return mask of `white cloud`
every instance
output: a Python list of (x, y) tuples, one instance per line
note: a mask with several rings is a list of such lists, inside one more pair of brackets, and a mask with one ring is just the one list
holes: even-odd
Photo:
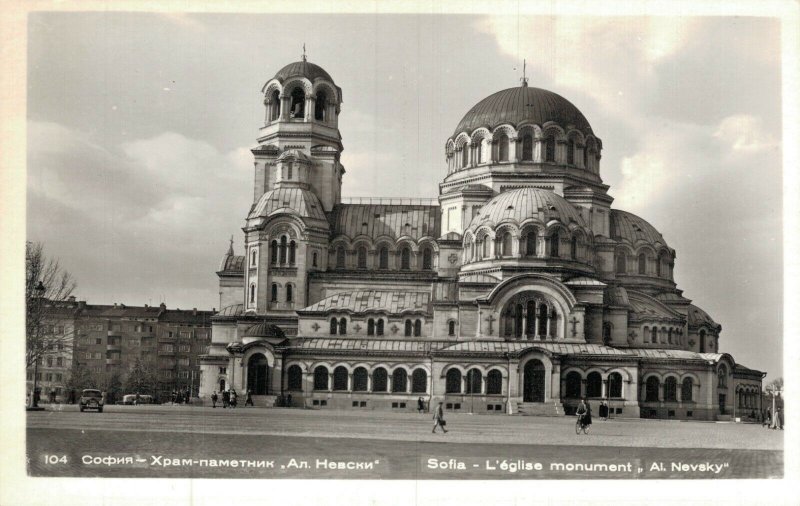
[(751, 115), (739, 114), (723, 118), (713, 136), (717, 139), (728, 145), (733, 154), (740, 155), (756, 154), (763, 151), (778, 148), (778, 143), (764, 127), (761, 119)]

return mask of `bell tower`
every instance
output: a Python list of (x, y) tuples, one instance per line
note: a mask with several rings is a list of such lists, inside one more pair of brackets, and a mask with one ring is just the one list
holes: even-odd
[(345, 171), (340, 161), (340, 157), (343, 147), (337, 121), (342, 101), (342, 91), (326, 71), (317, 65), (307, 61), (304, 48), (302, 60), (282, 67), (263, 87), (265, 114), (264, 123), (258, 133), (258, 146), (253, 149), (255, 174), (253, 202), (257, 202), (264, 193), (274, 189), (282, 182), (288, 182), (286, 167), (279, 161), (284, 153), (292, 152), (295, 158), (302, 158), (301, 179), (319, 199), (325, 212), (329, 212), (340, 201), (342, 177)]

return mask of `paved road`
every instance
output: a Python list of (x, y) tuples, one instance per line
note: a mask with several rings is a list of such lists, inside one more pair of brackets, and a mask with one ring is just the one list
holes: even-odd
[[(642, 419), (595, 421), (588, 436), (575, 434), (573, 417), (542, 418), (538, 417), (448, 415), (449, 434), (431, 434), (430, 416), (410, 413), (257, 409), (229, 410), (175, 406), (107, 407), (105, 413), (79, 413), (70, 406), (61, 411), (28, 412), (28, 449), (30, 474), (40, 476), (129, 476), (212, 477), (460, 479), (571, 478), (754, 478), (783, 476), (783, 433), (751, 425), (646, 420)], [(249, 467), (253, 461), (265, 467)], [(243, 460), (232, 467), (231, 460)]]

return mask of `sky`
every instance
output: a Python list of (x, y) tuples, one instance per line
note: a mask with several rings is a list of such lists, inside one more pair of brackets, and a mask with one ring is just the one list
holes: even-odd
[(561, 17), (390, 15), (157, 14), (156, 13), (31, 13), (28, 22), (28, 70), (27, 239), (41, 242), (78, 280), (77, 296), (91, 303), (159, 304), (163, 300), (170, 308), (219, 308), (216, 271), (233, 235), (235, 252), (242, 253), (244, 219), (252, 201), (253, 168), (251, 150), (265, 113), (260, 89), (282, 66), (300, 59), (305, 42), (309, 61), (324, 67), (344, 93), (339, 126), (343, 138), (344, 196), (435, 197), (446, 172), (444, 144), (464, 114), (487, 95), (519, 84), (524, 57), (530, 85), (551, 90), (567, 98), (581, 110), (604, 143), (600, 173), (615, 200), (611, 207), (637, 213), (657, 228), (676, 252), (675, 279), (685, 294), (723, 326), (720, 347), (746, 366), (770, 372), (767, 381), (782, 374), (782, 213), (780, 24), (774, 19), (739, 17)]

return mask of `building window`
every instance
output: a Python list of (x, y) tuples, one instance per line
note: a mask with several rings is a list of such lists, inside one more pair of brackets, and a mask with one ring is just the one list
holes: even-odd
[(638, 257), (638, 274), (643, 275), (646, 273), (646, 256), (644, 253), (640, 253)]
[(528, 134), (523, 137), (522, 142), (522, 161), (533, 161), (533, 140), (531, 135)]
[(392, 390), (393, 393), (402, 393), (407, 391), (407, 372), (403, 368), (398, 368), (393, 371)]
[(466, 394), (482, 394), (482, 376), (481, 372), (477, 369), (472, 369), (468, 370), (466, 377)]
[(384, 322), (382, 319), (378, 319), (377, 322), (376, 327), (377, 335), (380, 336), (384, 335)]
[(256, 249), (253, 249), (251, 252), (251, 266), (255, 267), (256, 265)]
[(621, 374), (614, 372), (616, 373), (612, 373), (608, 376), (608, 380), (609, 398), (622, 398), (622, 378)]
[(338, 326), (338, 320), (335, 318), (331, 318), (330, 323), (330, 333), (331, 335), (335, 335), (337, 334)]
[(502, 375), (500, 371), (496, 369), (494, 369), (488, 372), (486, 382), (486, 395), (500, 395), (502, 392)]
[(346, 335), (347, 333), (347, 320), (344, 318), (340, 318), (339, 323), (339, 334), (342, 335)]
[(292, 163), (288, 163), (287, 166), (287, 180), (291, 180), (293, 175), (293, 167)]
[(312, 255), (312, 265), (313, 267), (317, 267), (317, 254), (315, 251)]
[(362, 367), (357, 367), (353, 372), (353, 382), (352, 391), (368, 391), (368, 374), (366, 369)]
[(705, 330), (701, 330), (699, 334), (699, 350), (700, 354), (705, 352), (706, 338), (706, 332)]
[(653, 327), (651, 330), (651, 342), (654, 343), (658, 343), (658, 331), (657, 327)]
[(305, 106), (305, 93), (302, 87), (297, 87), (292, 90), (291, 95), (291, 118), (304, 118)]
[(431, 270), (432, 268), (432, 253), (430, 248), (424, 248), (423, 251), (423, 267), (422, 265), (423, 270)]
[(366, 247), (358, 247), (357, 254), (357, 267), (360, 269), (367, 269), (367, 252)]
[(507, 231), (502, 234), (501, 239), (501, 244), (502, 248), (501, 255), (504, 257), (511, 257), (513, 252), (512, 249), (512, 236), (510, 232)]
[(555, 162), (555, 146), (556, 148), (555, 138), (551, 135), (546, 138), (546, 162)]
[(577, 260), (577, 257), (578, 241), (576, 237), (572, 237), (571, 240), (570, 251), (570, 255), (571, 259), (576, 260)]
[(536, 257), (536, 238), (537, 234), (535, 229), (529, 231), (525, 237), (525, 253), (527, 257)]
[(663, 267), (664, 259), (663, 254), (659, 254), (657, 258), (656, 269), (657, 270), (656, 274), (658, 277), (662, 277), (663, 273)]
[(567, 145), (567, 163), (570, 165), (574, 165), (574, 156), (575, 144), (573, 140), (569, 138)]
[(427, 390), (427, 374), (425, 370), (417, 368), (419, 369), (414, 370), (412, 374), (412, 393), (425, 393)]
[(289, 245), (289, 264), (291, 265), (295, 265), (296, 259), (296, 243), (295, 241), (291, 241)]
[(278, 256), (278, 244), (276, 240), (271, 241), (270, 262), (273, 265), (277, 264)]
[(388, 269), (388, 250), (389, 249), (384, 246), (382, 246), (379, 250), (379, 268), (382, 269)]
[(455, 336), (455, 321), (452, 321), (452, 320), (448, 322), (448, 335), (451, 336)]
[(323, 366), (318, 366), (314, 371), (314, 390), (327, 391), (329, 382), (329, 376), (327, 368)]
[(63, 365), (64, 360), (63, 357), (57, 357), (56, 361), (56, 365), (59, 367), (62, 367)]
[(509, 138), (504, 134), (499, 137), (498, 144), (498, 161), (508, 161), (509, 157)]
[(255, 284), (251, 284), (250, 287), (250, 296), (249, 301), (251, 304), (254, 303), (255, 299)]
[(280, 264), (282, 265), (286, 263), (287, 254), (287, 241), (286, 236), (282, 236), (280, 240), (280, 246), (279, 250)]
[(611, 345), (612, 335), (612, 324), (608, 322), (604, 322), (602, 328), (602, 333), (603, 344), (607, 346)]
[(46, 363), (47, 361), (47, 367), (52, 367), (53, 365), (53, 357), (48, 357)]
[(273, 302), (277, 302), (278, 300), (278, 285), (274, 282), (271, 286), (271, 301)]
[(401, 270), (410, 270), (410, 249), (404, 246), (401, 250)]
[(286, 302), (290, 302), (289, 303), (293, 302), (293, 285), (291, 284), (287, 284), (286, 289)]
[(333, 391), (346, 391), (348, 388), (348, 373), (347, 369), (343, 366), (339, 366), (334, 369), (333, 376)]
[(664, 400), (668, 402), (677, 402), (677, 381), (675, 377), (670, 377), (665, 379), (664, 386)]
[(624, 274), (626, 271), (626, 256), (624, 252), (618, 252), (616, 259), (616, 273), (620, 274)]
[(269, 105), (270, 117), (270, 121), (275, 121), (279, 119), (280, 111), (280, 105), (279, 90), (274, 90), (271, 95), (271, 100)]
[(586, 397), (601, 397), (602, 393), (602, 378), (599, 372), (593, 372), (588, 374), (587, 378), (586, 393)]
[(388, 383), (388, 375), (386, 369), (379, 367), (373, 371), (373, 385), (372, 392), (386, 392)]
[(404, 330), (404, 334), (407, 338), (408, 337), (412, 336), (412, 324), (411, 320), (407, 320), (405, 321)]
[(416, 337), (420, 337), (421, 335), (422, 324), (421, 320), (417, 319), (414, 324), (414, 336)]
[(684, 402), (689, 402), (693, 400), (693, 378), (687, 377), (682, 381), (681, 392), (681, 400)]
[(288, 374), (288, 390), (293, 391), (302, 391), (302, 369), (297, 365), (293, 365), (289, 367)]
[(466, 143), (462, 145), (461, 168), (465, 168), (468, 166), (469, 162), (469, 151), (468, 144)]
[(560, 239), (557, 231), (554, 231), (552, 235), (549, 237), (550, 249), (550, 257), (559, 257), (559, 245)]
[(656, 376), (652, 376), (647, 379), (645, 387), (645, 401), (650, 402), (657, 402), (659, 399), (659, 380)]
[(375, 334), (375, 324), (374, 319), (370, 318), (369, 320), (368, 318), (367, 336), (371, 336)]
[(718, 387), (721, 388), (727, 388), (727, 369), (724, 365), (720, 365), (719, 369), (718, 370)]
[(327, 94), (323, 91), (319, 91), (316, 96), (315, 105), (315, 119), (319, 121), (325, 121), (326, 119), (325, 114), (326, 116), (327, 100)]
[(339, 246), (336, 250), (336, 268), (339, 269), (344, 269), (345, 267), (345, 251), (343, 247)]
[(446, 393), (452, 393), (454, 394), (461, 393), (461, 373), (458, 369), (452, 368), (446, 373)]

